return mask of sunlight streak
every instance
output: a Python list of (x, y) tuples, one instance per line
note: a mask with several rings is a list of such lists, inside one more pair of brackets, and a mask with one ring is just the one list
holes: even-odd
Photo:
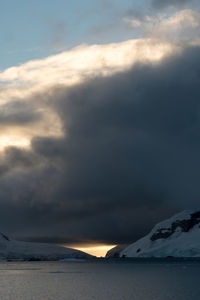
[(106, 253), (111, 249), (117, 245), (101, 244), (93, 244), (79, 245), (81, 246), (75, 245), (71, 245), (63, 244), (59, 246), (74, 248), (72, 249), (74, 249), (82, 251), (97, 257), (105, 257)]

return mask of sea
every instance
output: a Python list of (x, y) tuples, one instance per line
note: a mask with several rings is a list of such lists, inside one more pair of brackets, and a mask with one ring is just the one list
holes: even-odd
[(200, 261), (164, 261), (160, 260), (156, 261), (133, 261), (101, 260), (97, 261), (77, 261), (55, 262), (0, 262), (0, 300), (200, 300)]

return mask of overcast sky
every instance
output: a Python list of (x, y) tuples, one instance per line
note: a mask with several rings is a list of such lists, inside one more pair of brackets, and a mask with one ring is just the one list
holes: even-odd
[(0, 199), (0, 230), (13, 237), (29, 240), (62, 243), (77, 243), (98, 242), (118, 244), (132, 242), (148, 232), (154, 224), (178, 211), (199, 206), (200, 192), (199, 184), (200, 154), (200, 12), (197, 2), (184, 0), (122, 1), (68, 1), (34, 1), (34, 3), (20, 0), (14, 4), (9, 1), (1, 4), (0, 17), (1, 58), (0, 65)]

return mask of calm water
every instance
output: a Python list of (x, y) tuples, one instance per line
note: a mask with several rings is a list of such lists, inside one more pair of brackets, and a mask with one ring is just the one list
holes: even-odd
[(112, 262), (108, 263), (90, 262), (56, 262), (52, 263), (46, 262), (36, 262), (26, 263), (22, 262), (14, 263), (0, 263), (0, 300), (34, 300), (38, 299), (45, 300), (108, 300), (181, 300), (196, 300), (200, 299), (200, 263), (184, 262), (180, 263), (139, 263), (129, 262), (120, 263)]

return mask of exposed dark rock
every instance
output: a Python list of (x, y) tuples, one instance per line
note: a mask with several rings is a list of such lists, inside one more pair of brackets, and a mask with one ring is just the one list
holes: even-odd
[(10, 240), (7, 236), (2, 233), (0, 233), (4, 239), (6, 239), (7, 241), (11, 241)]
[(125, 244), (127, 245), (119, 245), (109, 250), (106, 255), (106, 258), (119, 258), (120, 256), (121, 251), (127, 247), (129, 245)]
[(182, 232), (187, 232), (191, 230), (195, 225), (200, 223), (200, 211), (193, 213), (190, 215), (190, 219), (182, 220), (177, 220), (171, 224), (171, 227), (167, 228), (161, 228), (156, 231), (151, 237), (151, 241), (153, 241), (164, 238), (164, 239), (169, 237), (175, 232), (178, 227), (180, 228)]
[(113, 257), (115, 258), (119, 258), (119, 253), (117, 252), (115, 253), (114, 253)]
[(139, 253), (141, 251), (140, 247), (139, 250), (138, 248), (136, 252)]

